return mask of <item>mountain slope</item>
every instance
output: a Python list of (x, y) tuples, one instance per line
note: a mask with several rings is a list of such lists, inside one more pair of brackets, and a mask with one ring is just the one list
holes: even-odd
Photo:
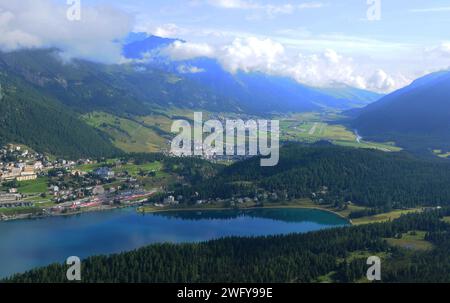
[[(450, 187), (446, 184), (450, 183), (450, 164), (439, 160), (420, 160), (405, 152), (389, 153), (373, 150), (348, 148), (324, 145), (306, 146), (298, 144), (284, 145), (280, 150), (280, 159), (279, 164), (273, 167), (261, 167), (259, 158), (254, 158), (228, 166), (220, 172), (213, 178), (201, 182), (190, 188), (182, 188), (176, 194), (185, 197), (194, 197), (187, 203), (194, 203), (198, 199), (253, 197), (262, 190), (268, 193), (276, 193), (282, 202), (295, 199), (312, 198), (321, 199), (323, 203), (342, 205), (349, 200), (354, 204), (383, 209), (424, 206), (450, 205)], [(200, 193), (200, 198), (194, 193)]]
[(26, 50), (9, 53), (0, 53), (0, 68), (8, 73), (19, 77), (42, 93), (53, 97), (78, 112), (104, 111), (120, 115), (144, 115), (151, 114), (155, 109), (173, 107), (219, 111), (239, 111), (233, 100), (208, 89), (201, 85), (179, 75), (156, 68), (145, 68), (129, 64), (115, 65), (106, 65), (75, 59), (70, 62), (63, 62), (59, 56), (58, 50)]
[[(0, 103), (2, 127), (0, 134), (0, 143), (20, 143), (28, 145), (41, 152), (46, 152), (60, 156), (75, 158), (80, 156), (93, 157), (113, 154), (119, 151), (111, 143), (126, 151), (131, 149), (121, 144), (116, 144), (120, 138), (114, 137), (115, 131), (106, 131), (96, 125), (89, 126), (86, 120), (79, 117), (94, 112), (104, 112), (135, 125), (140, 130), (144, 130), (152, 135), (144, 138), (146, 151), (154, 150), (155, 146), (160, 146), (162, 139), (160, 127), (146, 126), (142, 128), (133, 121), (160, 111), (169, 111), (174, 108), (192, 111), (196, 109), (238, 112), (239, 108), (228, 98), (224, 98), (196, 83), (172, 73), (165, 72), (155, 68), (141, 70), (132, 65), (104, 65), (82, 60), (62, 61), (56, 49), (35, 49), (5, 53), (0, 52), (0, 83), (2, 87), (2, 99)], [(134, 140), (134, 136), (130, 136), (127, 140)]]
[(333, 88), (324, 88), (320, 89), (321, 92), (329, 95), (344, 101), (345, 99), (345, 108), (357, 108), (366, 106), (382, 98), (384, 95), (369, 91), (348, 86), (344, 85), (339, 87)]
[(358, 116), (352, 123), (353, 127), (357, 128), (362, 135), (370, 139), (387, 140), (392, 140), (405, 147), (417, 151), (422, 151), (428, 149), (439, 149), (450, 150), (450, 72), (441, 72), (426, 76), (416, 81), (409, 86), (395, 92), (368, 106), (359, 112)]
[(0, 144), (13, 143), (19, 143), (24, 144), (38, 151), (54, 155), (74, 158), (81, 157), (94, 157), (111, 156), (119, 152), (109, 141), (106, 137), (100, 134), (93, 128), (80, 121), (75, 113), (51, 98), (44, 96), (31, 87), (23, 83), (19, 79), (9, 76), (2, 72), (0, 78), (2, 85), (2, 97), (0, 101)]
[(32, 86), (41, 94), (53, 97), (78, 112), (82, 112), (100, 109), (105, 109), (116, 112), (136, 114), (140, 112), (149, 112), (136, 97), (126, 90), (123, 84), (116, 85), (120, 80), (113, 66), (107, 66), (79, 60), (75, 60), (71, 62), (63, 62), (56, 50), (41, 49), (39, 50), (25, 50), (7, 53), (0, 53), (0, 68), (10, 75), (16, 76), (26, 83)]
[(148, 36), (142, 33), (132, 33), (125, 42), (123, 49), (123, 53), (124, 57), (132, 59), (142, 59), (146, 53), (168, 46), (174, 42), (179, 40), (175, 39), (163, 38), (155, 36)]

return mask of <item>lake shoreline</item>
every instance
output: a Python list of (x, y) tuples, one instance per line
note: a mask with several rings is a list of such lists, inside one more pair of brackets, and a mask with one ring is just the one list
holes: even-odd
[(255, 207), (237, 208), (213, 207), (191, 207), (193, 208), (187, 207), (179, 208), (157, 209), (157, 208), (146, 210), (141, 210), (142, 207), (137, 208), (137, 212), (145, 214), (146, 213), (158, 213), (186, 211), (186, 212), (191, 211), (216, 211), (239, 210), (243, 210), (266, 209), (309, 209), (322, 211), (330, 213), (335, 215), (341, 218), (346, 220), (349, 224), (353, 226), (352, 220), (344, 215), (332, 210), (315, 206), (293, 205), (272, 205), (268, 206)]
[(0, 277), (6, 277), (58, 262), (64, 262), (68, 256), (77, 256), (83, 260), (93, 256), (117, 254), (163, 243), (181, 244), (186, 243), (201, 243), (229, 237), (260, 237), (313, 232), (321, 230), (349, 226), (348, 221), (328, 212), (309, 210), (297, 207), (287, 211), (285, 207), (267, 207), (266, 209), (260, 208), (239, 212), (228, 208), (209, 213), (205, 211), (174, 211), (158, 214), (154, 213), (142, 214), (134, 208), (122, 208), (103, 213), (92, 211), (87, 215), (55, 216), (46, 220), (23, 220), (0, 225), (3, 247), (0, 251)]
[(16, 216), (12, 218), (0, 218), (0, 222), (9, 222), (25, 220), (29, 220), (44, 219), (56, 217), (68, 217), (81, 215), (91, 213), (99, 213), (103, 212), (123, 209), (130, 208), (137, 208), (143, 203), (141, 202), (132, 204), (120, 206), (104, 206), (100, 208), (95, 208), (87, 209), (66, 213), (38, 214), (40, 215), (25, 214)]
[(265, 209), (312, 209), (331, 213), (347, 221), (350, 225), (354, 225), (351, 219), (340, 213), (323, 207), (302, 205), (277, 205), (259, 206), (235, 208), (216, 206), (218, 207), (193, 207), (165, 208), (159, 209), (155, 207), (144, 209), (147, 207), (140, 202), (131, 205), (121, 206), (96, 208), (94, 209), (89, 209), (68, 213), (59, 213), (39, 215), (34, 215), (26, 214), (12, 218), (0, 218), (0, 222), (10, 222), (24, 220), (30, 220), (43, 219), (55, 217), (68, 217), (81, 215), (91, 213), (103, 212), (116, 210), (130, 208), (136, 208), (136, 211), (141, 214), (145, 214), (183, 211), (217, 211), (240, 210)]

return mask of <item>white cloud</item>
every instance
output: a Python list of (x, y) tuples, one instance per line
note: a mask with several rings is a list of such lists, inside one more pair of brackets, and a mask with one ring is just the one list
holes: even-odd
[(285, 51), (284, 46), (269, 39), (261, 39), (250, 37), (249, 38), (243, 39), (238, 38), (233, 41), (231, 45), (223, 47), (220, 53), (219, 60), (227, 71), (234, 73), (240, 70), (246, 72), (256, 71), (271, 72), (276, 67), (273, 65), (277, 64), (284, 55)]
[(344, 83), (351, 86), (360, 87), (365, 85), (360, 77), (354, 75), (354, 71), (349, 60), (345, 59), (333, 50), (327, 49), (322, 53), (307, 55), (300, 54), (293, 60), (291, 64), (285, 64), (282, 69), (286, 69), (286, 73), (290, 75), (299, 82), (315, 86), (333, 86), (333, 84), (340, 84)]
[(448, 41), (444, 41), (446, 42), (443, 42), (439, 45), (434, 47), (428, 48), (425, 51), (426, 54), (431, 57), (440, 57), (450, 59), (450, 42)]
[(138, 17), (138, 19), (145, 19), (143, 20), (139, 20), (138, 24), (134, 28), (133, 32), (144, 32), (148, 34), (157, 36), (165, 38), (178, 38), (187, 32), (185, 29), (181, 28), (175, 24), (171, 23), (156, 26), (146, 19), (149, 17)]
[(209, 0), (208, 2), (212, 5), (223, 8), (232, 9), (251, 9), (257, 7), (257, 5), (253, 3), (243, 0)]
[(275, 68), (274, 66), (284, 55), (284, 46), (269, 39), (259, 39), (252, 36), (247, 38), (236, 38), (231, 44), (215, 48), (205, 43), (192, 43), (177, 41), (173, 43), (162, 51), (162, 53), (169, 56), (172, 60), (181, 61), (202, 57), (214, 58), (218, 60), (226, 70), (232, 73), (239, 71), (249, 72), (256, 71), (270, 72)]
[(199, 57), (215, 57), (215, 49), (211, 46), (205, 43), (204, 44), (198, 43), (192, 43), (186, 42), (176, 41), (169, 46), (163, 50), (163, 53), (169, 56), (174, 60), (180, 61), (193, 59)]
[(306, 2), (299, 4), (293, 4), (289, 3), (281, 4), (262, 4), (254, 1), (242, 0), (209, 0), (208, 2), (209, 4), (220, 8), (229, 9), (234, 9), (249, 10), (261, 12), (267, 16), (272, 18), (277, 15), (286, 14), (292, 14), (296, 11), (300, 10), (320, 8), (324, 6), (324, 4), (319, 2)]
[(166, 24), (166, 25), (155, 28), (154, 35), (167, 38), (175, 38), (182, 32), (180, 28), (174, 24)]
[(450, 70), (450, 41), (444, 41), (436, 45), (424, 48), (423, 49), (423, 56), (421, 64), (425, 67), (418, 74), (418, 76), (422, 76), (426, 74), (444, 70), (446, 71)]
[(10, 24), (15, 21), (15, 16), (12, 12), (0, 10), (0, 45), (1, 49), (6, 51), (13, 50), (18, 48), (27, 47), (35, 47), (40, 46), (40, 41), (38, 38), (19, 29), (10, 28)]
[(297, 5), (298, 10), (299, 9), (308, 9), (317, 8), (321, 8), (325, 6), (323, 3), (319, 2), (307, 2)]
[(195, 74), (205, 72), (205, 70), (201, 68), (199, 68), (195, 66), (182, 64), (183, 65), (178, 66), (177, 70), (178, 70), (179, 73), (184, 74)]
[(116, 41), (124, 37), (131, 31), (133, 19), (129, 15), (106, 6), (96, 7), (81, 5), (81, 21), (68, 21), (67, 16), (68, 5), (58, 4), (50, 0), (24, 0), (18, 1), (0, 0), (0, 51), (12, 51), (23, 48), (44, 47), (53, 47), (58, 48), (63, 52), (63, 56), (67, 58), (76, 57), (110, 63), (119, 62), (121, 55), (121, 46)]
[(380, 70), (375, 71), (373, 75), (367, 80), (367, 84), (368, 88), (370, 88), (375, 89), (379, 91), (386, 92), (393, 90), (398, 84), (395, 80), (384, 71), (380, 69)]
[(380, 69), (372, 70), (365, 68), (360, 64), (349, 57), (344, 56), (331, 49), (327, 49), (321, 53), (306, 55), (299, 54), (297, 58), (283, 67), (282, 68), (286, 70), (285, 74), (292, 77), (301, 83), (317, 87), (332, 87), (344, 85), (384, 93), (390, 92), (406, 85), (411, 82), (401, 75), (390, 75)]
[(316, 87), (331, 87), (344, 85), (381, 92), (389, 92), (409, 84), (409, 80), (400, 75), (389, 75), (381, 69), (369, 70), (363, 69), (362, 65), (354, 62), (352, 58), (346, 57), (331, 49), (327, 49), (323, 52), (311, 54), (293, 54), (285, 49), (283, 45), (270, 39), (261, 39), (253, 37), (237, 38), (230, 44), (214, 48), (206, 44), (196, 44), (180, 42), (176, 42), (163, 51), (174, 60), (181, 61), (202, 57), (214, 58), (220, 62), (224, 69), (232, 73), (241, 72), (260, 72), (268, 74), (293, 78), (300, 83)]
[(450, 6), (448, 7), (433, 7), (427, 8), (413, 9), (408, 10), (413, 13), (422, 13), (439, 12), (446, 12), (450, 11)]

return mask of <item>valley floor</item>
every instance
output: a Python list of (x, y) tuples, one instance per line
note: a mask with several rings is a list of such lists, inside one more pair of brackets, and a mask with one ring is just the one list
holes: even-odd
[[(147, 116), (137, 116), (125, 118), (102, 112), (95, 112), (84, 115), (83, 120), (111, 137), (114, 145), (125, 152), (159, 152), (168, 150), (170, 139), (173, 135), (170, 131), (173, 121), (181, 117), (191, 121), (193, 117), (193, 112), (174, 110), (162, 114)], [(393, 142), (372, 142), (364, 140), (355, 131), (348, 128), (340, 122), (343, 118), (338, 112), (328, 112), (322, 113), (312, 112), (307, 113), (287, 115), (274, 118), (280, 120), (281, 134), (280, 140), (310, 143), (325, 140), (338, 145), (359, 148), (369, 148), (381, 150), (386, 152), (401, 151)], [(216, 118), (223, 117), (236, 118), (236, 114), (220, 114), (204, 113), (207, 117)]]
[(393, 152), (402, 150), (392, 142), (373, 142), (364, 140), (357, 132), (349, 129), (339, 121), (344, 118), (337, 113), (329, 112), (327, 113), (306, 113), (280, 117), (281, 135), (281, 140), (288, 141), (311, 143), (322, 141), (328, 141), (334, 144), (344, 146), (359, 148), (367, 148), (380, 150), (386, 152)]

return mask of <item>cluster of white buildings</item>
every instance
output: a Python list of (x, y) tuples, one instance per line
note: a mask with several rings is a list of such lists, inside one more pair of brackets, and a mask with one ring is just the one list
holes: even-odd
[[(42, 173), (54, 168), (64, 168), (69, 169), (78, 164), (74, 161), (62, 160), (49, 161), (47, 157), (42, 154), (32, 152), (19, 146), (16, 146), (11, 144), (0, 149), (0, 182), (9, 181), (22, 181), (35, 180)], [(83, 164), (86, 162), (90, 163), (90, 160), (80, 160)]]
[[(41, 159), (44, 157), (42, 155), (31, 153), (27, 150), (22, 150), (20, 146), (9, 145), (9, 146), (0, 150), (0, 182), (5, 181), (14, 181), (12, 180), (22, 181), (33, 180), (37, 178), (39, 172), (40, 172), (44, 169), (44, 165), (42, 161), (37, 159)], [(11, 156), (19, 160), (11, 161), (7, 161)]]

